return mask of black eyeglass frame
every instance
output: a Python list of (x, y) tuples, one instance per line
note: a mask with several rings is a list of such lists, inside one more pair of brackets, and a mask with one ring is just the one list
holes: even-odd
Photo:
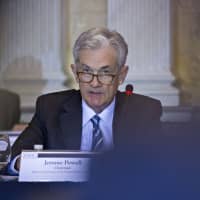
[[(99, 83), (106, 85), (111, 85), (113, 83), (114, 79), (118, 74), (119, 73), (113, 74), (98, 74), (97, 72), (97, 74), (86, 72), (88, 73), (81, 71), (77, 71), (77, 76), (80, 82), (85, 83), (91, 83), (94, 79), (94, 77), (96, 77)], [(85, 81), (82, 79), (80, 77), (81, 73), (83, 75), (90, 75), (91, 77), (89, 81)], [(104, 77), (107, 76), (111, 77), (111, 80), (107, 83), (106, 83), (99, 78), (102, 77), (103, 75)]]

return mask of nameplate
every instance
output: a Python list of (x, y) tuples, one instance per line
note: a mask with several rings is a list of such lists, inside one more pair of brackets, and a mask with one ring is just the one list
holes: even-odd
[(21, 158), (20, 170), (19, 175), (19, 182), (61, 182), (65, 181), (74, 182), (84, 182), (88, 181), (90, 168), (91, 159), (95, 158), (97, 155), (96, 153), (88, 152), (66, 151), (31, 151), (25, 150), (27, 151), (22, 151)]

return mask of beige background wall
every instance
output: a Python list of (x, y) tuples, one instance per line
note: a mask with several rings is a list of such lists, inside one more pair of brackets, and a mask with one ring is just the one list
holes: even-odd
[(174, 50), (173, 54), (174, 58), (174, 63), (173, 70), (176, 77), (176, 83), (175, 83), (177, 87), (180, 91), (180, 105), (200, 105), (200, 0), (177, 0), (173, 2), (173, 40)]
[(171, 40), (171, 33), (172, 29), (170, 21), (171, 13), (170, 0), (126, 0), (126, 2), (122, 0), (109, 0), (108, 9), (108, 26), (121, 32), (127, 41), (129, 46), (129, 53), (127, 63), (130, 67), (129, 72), (124, 84), (120, 87), (123, 91), (126, 84), (133, 84), (135, 93), (140, 93), (160, 100), (164, 106), (179, 106), (179, 94), (177, 89), (173, 85), (174, 77), (171, 71), (171, 51), (172, 47)]

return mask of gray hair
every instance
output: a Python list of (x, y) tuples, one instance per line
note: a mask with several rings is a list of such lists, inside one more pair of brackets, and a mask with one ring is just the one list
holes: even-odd
[(75, 42), (73, 49), (73, 52), (74, 62), (78, 64), (79, 60), (80, 51), (86, 49), (93, 49), (91, 50), (99, 49), (105, 46), (110, 46), (116, 50), (117, 54), (117, 63), (119, 67), (122, 67), (126, 62), (128, 51), (128, 46), (122, 35), (115, 31), (112, 31), (106, 28), (93, 28), (84, 32), (79, 36)]

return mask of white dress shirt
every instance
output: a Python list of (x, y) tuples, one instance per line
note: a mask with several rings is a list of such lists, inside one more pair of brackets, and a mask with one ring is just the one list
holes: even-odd
[[(115, 97), (114, 100), (100, 113), (97, 115), (99, 116), (101, 120), (100, 119), (99, 125), (103, 135), (104, 146), (105, 150), (108, 150), (113, 148), (113, 132), (112, 127), (113, 117), (115, 102)], [(82, 100), (82, 131), (81, 146), (80, 150), (83, 151), (91, 151), (92, 144), (92, 140), (93, 132), (92, 134), (93, 127), (92, 123), (90, 120), (96, 113), (88, 106), (84, 100)]]

